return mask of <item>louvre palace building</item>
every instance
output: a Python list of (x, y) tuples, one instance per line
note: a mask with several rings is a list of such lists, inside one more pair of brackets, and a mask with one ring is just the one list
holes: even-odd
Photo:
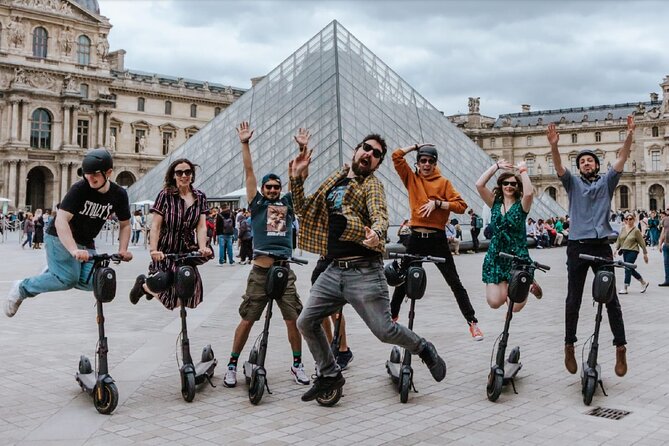
[(523, 105), (520, 113), (503, 114), (495, 118), (481, 115), (479, 109), (479, 98), (469, 98), (469, 113), (451, 116), (450, 120), (460, 128), (494, 160), (504, 158), (516, 164), (521, 161), (525, 161), (534, 184), (541, 193), (548, 194), (564, 207), (568, 208), (568, 198), (555, 173), (549, 145), (545, 134), (548, 123), (555, 122), (560, 136), (559, 147), (562, 165), (576, 172), (576, 156), (581, 149), (594, 149), (601, 161), (601, 170), (605, 171), (616, 158), (626, 136), (626, 117), (631, 114), (635, 116), (636, 128), (632, 151), (613, 199), (612, 210), (652, 209), (659, 210), (669, 208), (669, 75), (660, 84), (662, 95), (651, 93), (649, 99), (627, 103), (532, 111), (530, 105)]
[(77, 179), (76, 171), (84, 154), (89, 148), (106, 147), (114, 153), (114, 181), (123, 186), (131, 185), (242, 95), (246, 90), (218, 84), (127, 69), (124, 65), (125, 50), (110, 51), (108, 39), (112, 26), (108, 18), (101, 16), (97, 0), (0, 0), (0, 196), (9, 199), (9, 209), (53, 208)]

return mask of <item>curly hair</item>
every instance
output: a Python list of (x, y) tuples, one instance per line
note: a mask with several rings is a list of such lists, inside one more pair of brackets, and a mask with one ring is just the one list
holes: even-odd
[(167, 170), (164, 180), (164, 186), (163, 186), (165, 190), (174, 190), (177, 188), (176, 181), (174, 177), (174, 173), (176, 166), (180, 164), (185, 163), (189, 165), (192, 171), (191, 180), (191, 184), (193, 184), (196, 178), (195, 169), (198, 165), (185, 158), (180, 158), (171, 163)]
[(514, 194), (514, 198), (517, 200), (521, 198), (523, 194), (523, 185), (520, 176), (515, 174), (511, 172), (504, 172), (497, 178), (497, 186), (493, 189), (493, 193), (496, 199), (499, 198), (503, 198), (502, 182), (509, 178), (513, 178), (516, 180), (517, 184)]

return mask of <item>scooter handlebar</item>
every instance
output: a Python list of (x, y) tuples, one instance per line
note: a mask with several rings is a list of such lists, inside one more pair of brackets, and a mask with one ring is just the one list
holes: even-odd
[(550, 266), (539, 263), (540, 262), (530, 260), (503, 252), (499, 252), (499, 257), (509, 259), (518, 263), (531, 266), (538, 269), (546, 271), (550, 270), (551, 268)]
[(119, 263), (123, 261), (123, 257), (117, 253), (113, 254), (102, 253), (98, 253), (93, 255), (89, 256), (89, 260), (91, 260), (94, 262), (100, 262), (104, 261), (109, 260), (115, 263)]
[(593, 262), (601, 264), (604, 266), (623, 267), (623, 268), (636, 269), (638, 265), (631, 263), (626, 262), (619, 260), (615, 260), (608, 258), (601, 257), (584, 254), (579, 254), (579, 258), (584, 260)]
[(426, 256), (412, 254), (398, 253), (392, 252), (388, 254), (389, 258), (405, 259), (413, 261), (429, 262), (436, 263), (445, 263), (446, 259), (442, 257)]
[(189, 258), (198, 258), (205, 257), (198, 251), (191, 251), (193, 252), (181, 253), (170, 253), (164, 254), (165, 258), (168, 258), (176, 260), (181, 260)]
[(286, 256), (275, 252), (266, 251), (262, 250), (254, 250), (254, 255), (268, 256), (276, 260), (285, 261), (302, 265), (308, 264), (308, 260), (300, 258), (290, 256)]

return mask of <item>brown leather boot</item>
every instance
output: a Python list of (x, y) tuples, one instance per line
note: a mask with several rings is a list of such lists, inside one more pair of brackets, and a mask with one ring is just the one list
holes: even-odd
[(569, 373), (574, 374), (577, 372), (577, 365), (574, 353), (574, 344), (565, 344), (564, 350), (565, 358), (564, 360), (566, 369)]
[(615, 372), (617, 376), (622, 377), (627, 373), (626, 349), (626, 345), (616, 346), (616, 357)]

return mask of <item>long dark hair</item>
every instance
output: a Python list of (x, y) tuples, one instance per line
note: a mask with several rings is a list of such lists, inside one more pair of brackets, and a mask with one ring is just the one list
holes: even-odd
[(493, 189), (493, 193), (496, 198), (503, 198), (502, 182), (510, 178), (514, 178), (517, 182), (517, 186), (514, 193), (514, 198), (517, 200), (521, 198), (523, 194), (523, 187), (522, 182), (520, 176), (515, 174), (511, 172), (503, 172), (498, 178), (497, 182), (497, 186)]
[(171, 163), (166, 173), (164, 181), (164, 190), (177, 190), (176, 181), (174, 177), (174, 173), (176, 166), (182, 163), (187, 163), (192, 171), (191, 180), (191, 184), (193, 184), (196, 178), (195, 171), (195, 167), (200, 167), (189, 160), (185, 158), (180, 158)]

